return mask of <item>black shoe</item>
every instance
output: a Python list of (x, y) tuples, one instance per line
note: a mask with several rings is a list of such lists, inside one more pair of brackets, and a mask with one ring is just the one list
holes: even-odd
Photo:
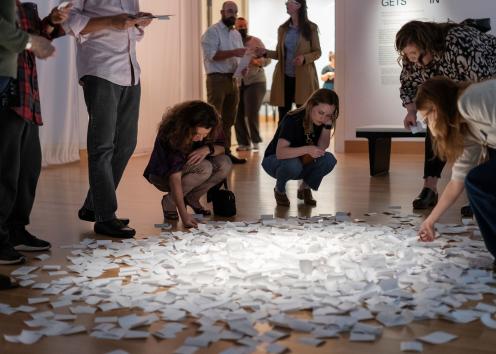
[(240, 158), (235, 156), (231, 154), (227, 154), (227, 155), (231, 160), (233, 164), (243, 164), (247, 162), (247, 159), (243, 158)]
[(316, 206), (317, 202), (313, 197), (312, 194), (311, 190), (308, 188), (304, 188), (306, 189), (298, 189), (297, 194), (297, 198), (301, 200), (304, 200), (305, 205)]
[[(82, 207), (78, 212), (78, 216), (80, 220), (91, 222), (95, 222), (95, 216), (94, 211), (91, 210), (84, 207)], [(118, 218), (124, 225), (128, 225), (130, 221), (128, 218)]]
[(26, 261), (25, 257), (14, 249), (10, 244), (3, 244), (1, 245), (0, 246), (0, 265), (7, 265), (23, 263)]
[(430, 207), (432, 207), (436, 205), (438, 200), (438, 194), (431, 189), (426, 187), (424, 187), (421, 192), (413, 202), (413, 208), (416, 209), (426, 209)]
[(288, 207), (290, 206), (290, 202), (286, 194), (287, 193), (283, 193), (279, 192), (274, 188), (274, 195), (276, 202), (277, 205), (280, 206)]
[(0, 290), (4, 290), (11, 289), (19, 287), (18, 283), (12, 281), (10, 277), (2, 274), (0, 274)]
[(461, 208), (461, 216), (465, 218), (472, 218), (474, 214), (473, 213), (472, 209), (470, 205), (466, 205)]
[(24, 251), (31, 252), (42, 251), (47, 250), (51, 248), (51, 244), (48, 242), (40, 239), (31, 234), (23, 227), (19, 228), (14, 228), (9, 230), (9, 242), (13, 247), (17, 251)]
[(128, 226), (123, 224), (122, 222), (117, 219), (113, 219), (108, 221), (102, 222), (95, 222), (94, 229), (95, 233), (109, 236), (113, 237), (124, 238), (132, 238), (136, 233), (136, 231)]

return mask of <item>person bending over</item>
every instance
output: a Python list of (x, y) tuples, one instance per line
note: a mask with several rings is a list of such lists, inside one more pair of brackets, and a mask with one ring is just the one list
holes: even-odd
[(456, 200), (462, 192), (465, 185), (468, 198), (487, 248), (492, 255), (496, 258), (496, 186), (494, 182), (496, 177), (496, 107), (496, 80), (490, 80), (475, 84), (457, 83), (447, 78), (437, 77), (427, 81), (420, 87), (415, 100), (416, 107), (428, 125), (433, 137), (433, 145), (435, 154), (449, 162), (454, 162), (452, 169), (452, 178), (443, 192), (438, 203), (420, 227), (419, 236), (422, 241), (432, 241), (435, 237), (434, 225), (444, 213)]
[(162, 207), (165, 219), (176, 220), (180, 217), (185, 227), (197, 227), (197, 222), (194, 217), (187, 212), (187, 204), (191, 207), (196, 214), (211, 215), (210, 210), (204, 208), (200, 203), (200, 197), (207, 193), (209, 189), (224, 180), (231, 170), (232, 163), (229, 157), (225, 154), (224, 139), (219, 115), (213, 106), (203, 101), (195, 100), (178, 104), (165, 113), (158, 129), (158, 133), (150, 159), (143, 176), (161, 191), (168, 193), (162, 197)]

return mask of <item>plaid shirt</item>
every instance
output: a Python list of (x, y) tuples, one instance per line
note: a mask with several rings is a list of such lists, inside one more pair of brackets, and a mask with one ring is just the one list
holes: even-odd
[[(17, 80), (19, 89), (19, 106), (12, 108), (20, 117), (37, 125), (42, 125), (42, 121), (40, 103), (36, 65), (36, 60), (34, 54), (30, 51), (26, 50), (18, 55), (18, 76)], [(17, 0), (18, 22), (18, 26), (23, 30), (31, 34), (39, 35), (51, 40), (65, 34), (61, 26), (58, 25), (54, 28), (49, 25), (49, 18), (47, 17), (42, 20), (39, 17), (36, 4), (32, 3), (21, 3)]]

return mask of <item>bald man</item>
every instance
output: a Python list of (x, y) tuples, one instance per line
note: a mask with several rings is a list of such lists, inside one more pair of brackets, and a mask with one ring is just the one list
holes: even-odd
[(231, 129), (234, 124), (239, 100), (239, 93), (236, 81), (233, 77), (240, 59), (246, 51), (240, 33), (233, 28), (237, 17), (238, 9), (237, 4), (231, 1), (227, 1), (223, 3), (221, 11), (221, 20), (208, 28), (201, 38), (205, 68), (207, 75), (207, 94), (208, 102), (216, 107), (222, 118), (222, 123), (226, 144), (226, 153), (235, 164), (245, 163), (247, 159), (241, 159), (231, 154)]

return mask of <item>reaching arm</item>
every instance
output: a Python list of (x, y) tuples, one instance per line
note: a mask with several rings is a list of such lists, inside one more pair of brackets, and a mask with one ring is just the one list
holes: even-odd
[(189, 228), (192, 227), (196, 227), (197, 223), (195, 219), (188, 213), (184, 201), (184, 195), (182, 187), (182, 171), (178, 171), (178, 172), (171, 174), (169, 178), (169, 184), (171, 191), (173, 199), (177, 207), (178, 212), (185, 227)]

